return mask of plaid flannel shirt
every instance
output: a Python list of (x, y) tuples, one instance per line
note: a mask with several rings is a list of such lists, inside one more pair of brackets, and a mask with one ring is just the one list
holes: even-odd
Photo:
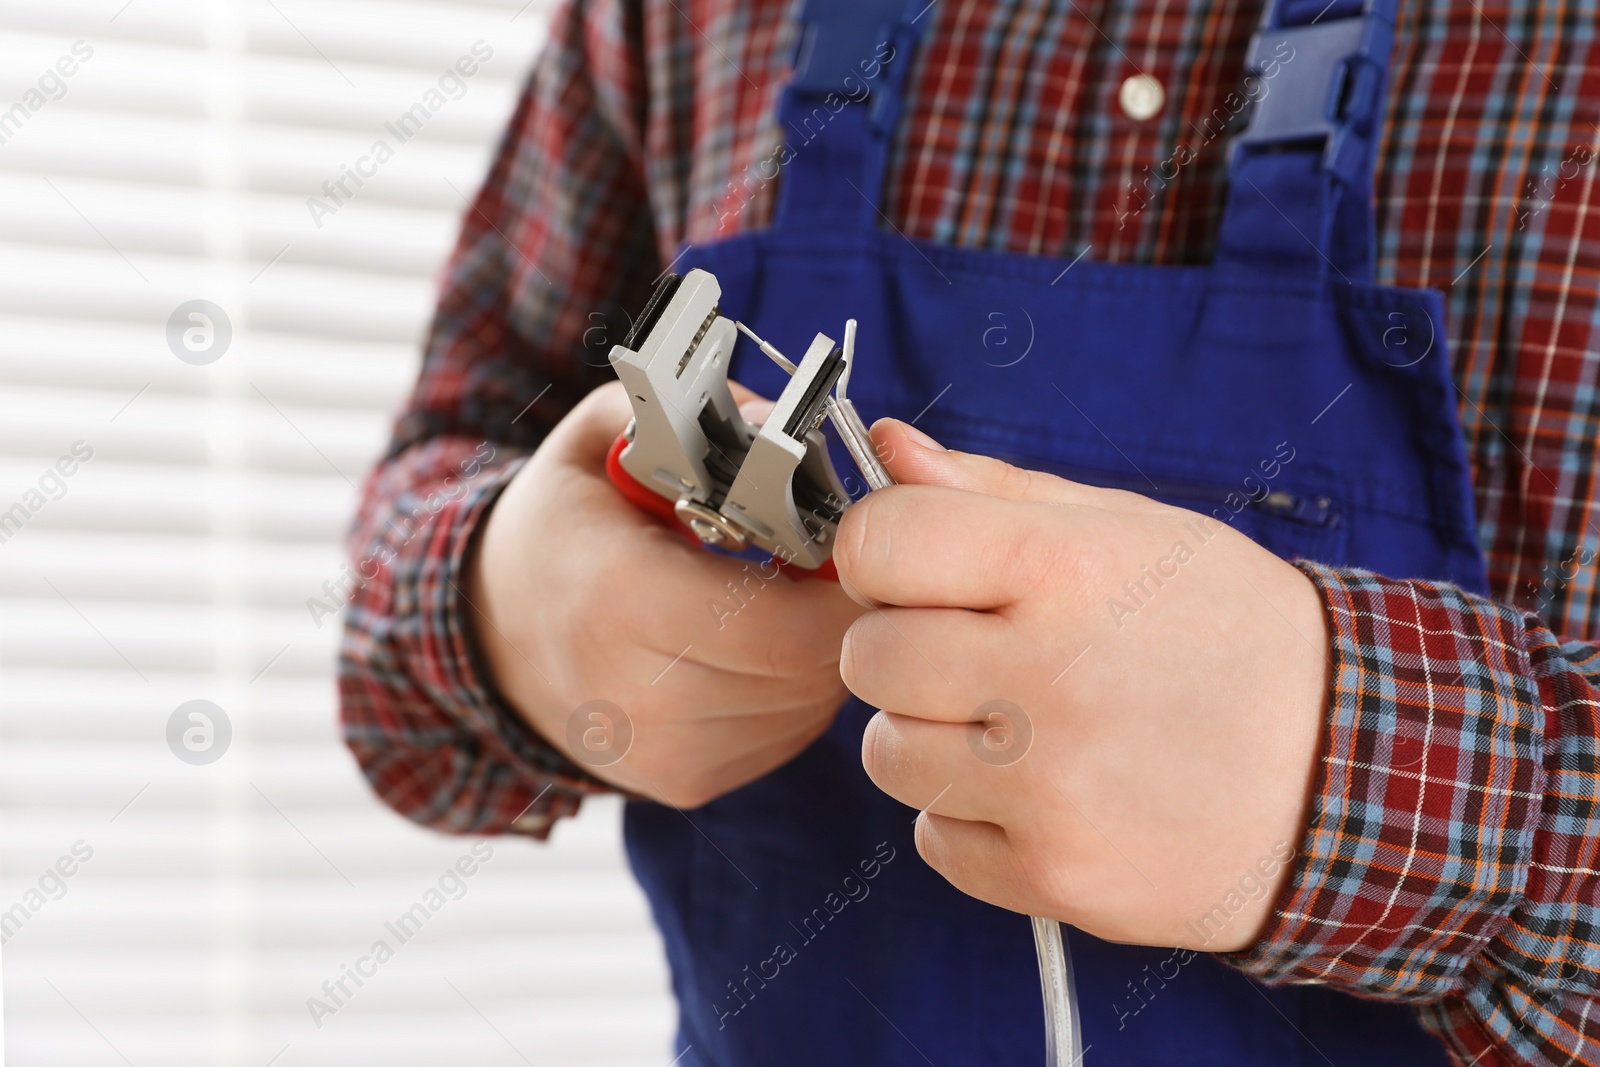
[[(1293, 878), (1260, 945), (1233, 961), (1266, 981), (1323, 981), (1356, 994), (1409, 1001), (1462, 1064), (1600, 1064), (1600, 939), (1594, 914), (1600, 847), (1597, 696), (1600, 620), (1595, 562), (1600, 391), (1600, 204), (1595, 203), (1600, 112), (1597, 2), (1403, 2), (1378, 183), (1378, 281), (1447, 291), (1448, 334), (1494, 600), (1438, 585), (1304, 564), (1328, 604), (1334, 680), (1313, 813)], [(768, 224), (776, 183), (745, 179), (781, 142), (774, 114), (794, 45), (798, 0), (565, 0), (450, 262), (419, 381), (385, 458), (369, 480), (350, 543), (364, 579), (348, 610), (340, 680), (346, 738), (380, 797), (412, 819), (447, 831), (543, 834), (599, 786), (540, 740), (495, 693), (473, 649), (458, 587), (463, 559), (487, 507), (554, 423), (609, 372), (604, 358), (621, 321), (680, 247)], [(1168, 264), (1208, 261), (1222, 204), (1225, 151), (1259, 0), (935, 0), (916, 56), (886, 188), (888, 223), (917, 238), (1006, 251)], [(1137, 121), (1118, 108), (1118, 86), (1134, 71), (1153, 75), (1167, 90), (1159, 113)], [(1192, 157), (1169, 181), (1159, 165), (1184, 144)]]

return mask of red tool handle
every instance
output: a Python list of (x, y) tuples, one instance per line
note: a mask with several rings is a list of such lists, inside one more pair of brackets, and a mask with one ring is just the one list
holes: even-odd
[[(674, 503), (649, 489), (632, 476), (621, 464), (621, 455), (629, 443), (625, 434), (620, 434), (609, 449), (606, 459), (606, 468), (609, 478), (626, 500), (641, 510), (673, 526), (695, 545), (701, 545), (700, 539), (676, 516)], [(839, 580), (833, 560), (829, 558), (817, 569), (809, 569), (777, 561), (780, 570), (794, 580)]]

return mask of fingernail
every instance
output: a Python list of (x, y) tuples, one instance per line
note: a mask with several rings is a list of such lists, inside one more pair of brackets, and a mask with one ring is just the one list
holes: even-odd
[(925, 433), (909, 423), (902, 423), (904, 433), (912, 442), (928, 450), (942, 452), (948, 450), (943, 446)]

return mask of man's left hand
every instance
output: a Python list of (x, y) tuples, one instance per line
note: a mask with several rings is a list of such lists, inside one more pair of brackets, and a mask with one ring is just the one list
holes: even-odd
[[(899, 484), (871, 494), (846, 512), (834, 555), (845, 591), (873, 608), (847, 632), (840, 669), (851, 691), (878, 709), (862, 744), (866, 771), (885, 793), (920, 810), (915, 837), (921, 856), (960, 890), (1007, 909), (1058, 918), (1107, 940), (1223, 951), (1246, 948), (1260, 937), (1305, 827), (1327, 695), (1329, 637), (1319, 594), (1307, 576), (1222, 522), (1126, 492), (1090, 487), (972, 454), (944, 450), (909, 425), (884, 421), (873, 432)], [(1217, 914), (1202, 943), (1188, 923)]]

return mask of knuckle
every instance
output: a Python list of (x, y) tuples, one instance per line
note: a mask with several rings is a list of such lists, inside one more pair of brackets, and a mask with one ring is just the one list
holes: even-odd
[(869, 615), (859, 619), (846, 631), (840, 650), (839, 675), (849, 689), (868, 703), (874, 703), (874, 667), (881, 667), (883, 661), (881, 631), (881, 624), (877, 618)]
[(1047, 507), (1043, 511), (1044, 521), (1019, 525), (1019, 534), (1010, 540), (1001, 563), (1008, 581), (1019, 595), (1029, 594), (1046, 585), (1059, 589), (1087, 588), (1086, 582), (1095, 569), (1095, 548), (1093, 542), (1080, 536), (1070, 536), (1069, 531)]
[(861, 638), (858, 632), (862, 623), (858, 622), (847, 630), (841, 645), (839, 667), (839, 673), (846, 686), (854, 692), (862, 679), (860, 659), (861, 653), (859, 645)]
[(903, 487), (890, 486), (869, 494), (849, 508), (840, 523), (834, 550), (835, 563), (840, 573), (850, 584), (855, 585), (864, 577), (892, 566), (889, 537), (894, 524), (904, 511)]
[(1013, 535), (1004, 539), (999, 546), (995, 563), (1002, 578), (1003, 586), (1020, 598), (1032, 592), (1058, 564), (1062, 546), (1052, 534), (1052, 524), (1022, 524)]
[(918, 816), (914, 825), (914, 843), (919, 856), (932, 868), (946, 878), (950, 879), (955, 867), (948, 840), (939, 830), (936, 824), (937, 816), (924, 812)]
[(1029, 498), (1034, 487), (1035, 473), (1027, 468), (994, 460), (1000, 469), (999, 487), (1003, 495), (1019, 499)]
[(1143, 494), (1131, 490), (1109, 488), (1104, 490), (1107, 495), (1109, 504), (1114, 508), (1129, 510), (1143, 510), (1152, 505), (1163, 508), (1167, 505), (1162, 505)]
[(1040, 901), (1051, 915), (1069, 922), (1089, 911), (1084, 905), (1098, 898), (1099, 887), (1093, 879), (1085, 879), (1073, 861), (1079, 850), (1076, 835), (1042, 835), (1029, 825), (1007, 826), (1007, 837), (1012, 846), (1010, 868), (1006, 873), (1013, 890), (1020, 898)]
[(890, 721), (887, 714), (879, 711), (869, 722), (863, 735), (862, 748), (863, 766), (870, 779), (881, 785), (893, 782), (905, 772), (909, 756), (903, 739)]
[(875, 493), (849, 506), (838, 526), (833, 556), (837, 570), (846, 581), (853, 582), (854, 577), (861, 572), (862, 556), (869, 533), (870, 515), (877, 505)]
[(1032, 860), (1011, 873), (1013, 891), (1019, 898), (1040, 901), (1042, 910), (1073, 925), (1086, 920), (1094, 913), (1092, 904), (1097, 898), (1090, 895), (1095, 892), (1095, 887), (1082, 885), (1081, 880), (1074, 877), (1070, 868), (1059, 863), (1047, 864)]

